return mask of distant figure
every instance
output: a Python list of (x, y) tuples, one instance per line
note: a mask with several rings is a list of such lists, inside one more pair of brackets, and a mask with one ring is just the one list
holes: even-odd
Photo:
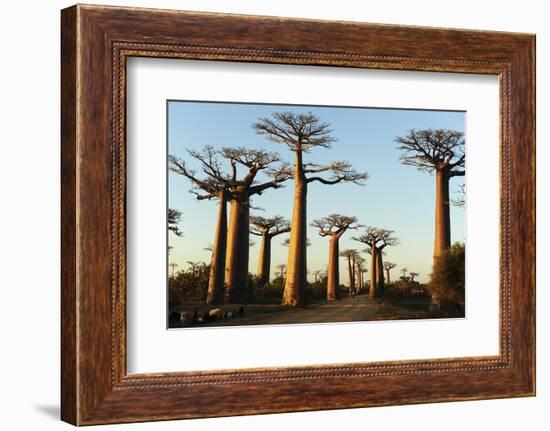
[(197, 323), (198, 316), (198, 312), (197, 308), (194, 308), (193, 312), (192, 323)]
[(237, 312), (237, 313), (239, 316), (240, 317), (244, 317), (244, 307), (242, 306), (240, 306)]

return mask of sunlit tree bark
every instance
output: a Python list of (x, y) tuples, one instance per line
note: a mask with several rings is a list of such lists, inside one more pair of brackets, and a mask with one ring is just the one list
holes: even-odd
[[(220, 203), (214, 243), (212, 247), (212, 265), (210, 285), (206, 301), (213, 304), (221, 302), (219, 290), (225, 293), (225, 299), (230, 302), (246, 302), (248, 290), (249, 216), (251, 196), (263, 193), (267, 189), (280, 187), (283, 182), (291, 178), (292, 172), (285, 164), (281, 163), (278, 154), (261, 150), (253, 150), (240, 147), (217, 150), (210, 146), (205, 146), (201, 151), (188, 151), (189, 155), (198, 162), (205, 178), (198, 178), (195, 171), (188, 168), (184, 161), (172, 155), (169, 159), (171, 170), (189, 179), (193, 185), (192, 192), (200, 199), (218, 199)], [(260, 171), (265, 171), (268, 177), (264, 183), (256, 184), (255, 180)], [(227, 224), (226, 208), (228, 201), (231, 206), (229, 224)], [(239, 179), (239, 167), (245, 169), (245, 175)], [(219, 271), (225, 266), (224, 274), (220, 276)], [(274, 168), (270, 167), (274, 164), (278, 165)]]
[(207, 303), (212, 304), (223, 304), (224, 271), (226, 252), (227, 228), (227, 193), (224, 189), (219, 192), (219, 206), (215, 237), (213, 243), (209, 282), (207, 297)]
[[(305, 162), (303, 158), (304, 154), (318, 147), (328, 148), (336, 141), (331, 135), (332, 131), (327, 123), (322, 123), (317, 116), (312, 113), (275, 112), (270, 117), (261, 119), (253, 125), (257, 133), (265, 136), (272, 141), (285, 144), (295, 155), (294, 172), (295, 185), (287, 275), (282, 302), (284, 305), (297, 306), (305, 305), (305, 292), (307, 284), (307, 255), (306, 251), (307, 229), (307, 199), (308, 183), (317, 182), (322, 184), (331, 185), (343, 182), (352, 182), (358, 184), (363, 184), (367, 178), (367, 174), (358, 172), (347, 162), (336, 162), (322, 166)], [(330, 177), (322, 177), (322, 173), (330, 173)]]
[(339, 241), (346, 231), (359, 228), (356, 217), (343, 216), (338, 214), (332, 214), (327, 217), (313, 221), (312, 226), (318, 228), (320, 237), (330, 237), (329, 244), (329, 261), (327, 273), (327, 300), (335, 300), (341, 298), (339, 286)]
[[(231, 195), (230, 202), (230, 213), (228, 227), (226, 266), (226, 279), (225, 298), (228, 303), (246, 303), (248, 299), (248, 278), (250, 231), (250, 201), (252, 196), (261, 194), (268, 189), (281, 187), (282, 183), (292, 177), (292, 173), (286, 164), (278, 164), (276, 168), (271, 168), (272, 165), (281, 162), (278, 154), (260, 150), (253, 150), (241, 147), (233, 148), (224, 147), (221, 152), (224, 158), (230, 162), (232, 172), (230, 184)], [(265, 171), (269, 178), (264, 183), (256, 184), (255, 181), (261, 171)], [(241, 179), (238, 174), (239, 168), (244, 168), (245, 173)]]
[[(451, 243), (450, 214), (449, 180), (456, 176), (465, 176), (464, 133), (457, 131), (444, 129), (411, 130), (407, 135), (394, 139), (402, 153), (401, 160), (403, 164), (413, 166), (422, 171), (431, 173), (435, 172), (436, 180), (434, 235), (434, 268), (439, 257), (449, 248)], [(434, 293), (432, 297), (432, 304), (437, 307), (440, 301)]]
[(207, 146), (200, 152), (189, 151), (189, 154), (201, 164), (203, 177), (199, 178), (194, 170), (189, 168), (184, 161), (173, 155), (169, 155), (169, 162), (170, 170), (190, 180), (192, 187), (191, 191), (200, 200), (218, 199), (219, 206), (217, 223), (214, 242), (212, 246), (212, 253), (209, 283), (206, 301), (210, 304), (219, 304), (223, 302), (225, 254), (225, 241), (227, 233), (227, 212), (226, 208), (230, 178), (222, 169), (219, 154), (213, 147)]

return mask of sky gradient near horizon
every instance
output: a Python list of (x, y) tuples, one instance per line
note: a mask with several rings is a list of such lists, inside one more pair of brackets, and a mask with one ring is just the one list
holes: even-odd
[[(293, 154), (285, 145), (272, 142), (255, 132), (251, 126), (258, 118), (270, 116), (274, 111), (313, 112), (324, 122), (329, 123), (337, 140), (330, 149), (318, 148), (305, 155), (304, 161), (322, 164), (338, 160), (347, 160), (359, 171), (368, 171), (369, 178), (365, 186), (343, 183), (330, 186), (312, 182), (308, 189), (308, 226), (313, 220), (335, 213), (358, 217), (359, 223), (394, 230), (400, 245), (386, 248), (384, 260), (396, 262), (397, 266), (391, 273), (392, 279), (398, 279), (402, 267), (419, 274), (418, 281), (427, 282), (432, 263), (434, 231), (435, 176), (399, 162), (400, 153), (394, 141), (394, 137), (405, 135), (411, 129), (441, 128), (465, 131), (465, 112), (282, 105), (168, 101), (168, 153), (183, 159), (200, 174), (198, 162), (188, 155), (187, 150), (199, 150), (207, 144), (216, 148), (238, 146), (278, 152), (283, 160), (293, 162)], [(217, 201), (199, 201), (188, 190), (192, 187), (188, 179), (169, 171), (168, 178), (168, 207), (180, 210), (183, 215), (180, 227), (183, 232), (183, 238), (169, 233), (169, 245), (173, 247), (168, 260), (178, 265), (178, 270), (189, 268), (188, 261), (209, 263), (211, 253), (205, 249), (213, 240), (217, 211)], [(251, 210), (251, 215), (291, 217), (293, 198), (293, 183), (291, 179), (280, 189), (267, 191), (260, 196), (253, 196), (252, 205), (262, 210)], [(307, 234), (312, 244), (308, 249), (308, 271), (325, 270), (328, 263), (328, 238), (320, 237), (316, 229), (310, 226)], [(451, 206), (451, 242), (465, 241), (465, 208)], [(289, 234), (282, 234), (272, 240), (271, 276), (277, 271), (276, 266), (286, 262), (288, 249), (281, 244)], [(363, 232), (359, 230), (347, 232), (340, 240), (340, 250), (351, 248), (363, 251), (365, 246), (351, 238)], [(250, 272), (256, 273), (260, 242), (258, 237), (251, 235)], [(464, 177), (451, 179), (450, 188), (452, 199)], [(341, 258), (340, 283), (347, 284), (348, 276)], [(370, 256), (366, 253), (362, 254), (370, 270)], [(259, 174), (258, 181), (267, 178)]]

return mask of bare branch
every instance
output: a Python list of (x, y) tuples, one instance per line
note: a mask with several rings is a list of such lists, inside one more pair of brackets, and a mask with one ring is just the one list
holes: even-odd
[(309, 170), (309, 172), (331, 172), (331, 176), (327, 178), (316, 176), (308, 178), (306, 182), (310, 183), (316, 181), (326, 184), (331, 185), (343, 182), (351, 182), (360, 185), (365, 185), (365, 183), (368, 178), (368, 174), (365, 172), (361, 173), (354, 169), (348, 162), (342, 161), (338, 161), (314, 170)]
[[(203, 164), (203, 171), (208, 177), (204, 179), (199, 178), (194, 170), (188, 168), (185, 162), (173, 155), (169, 155), (169, 169), (173, 172), (183, 176), (190, 180), (193, 188), (192, 193), (196, 194), (198, 199), (209, 199), (215, 197), (225, 186), (227, 179), (220, 171), (219, 162), (215, 159), (215, 155), (211, 152), (211, 148), (206, 147), (204, 154), (197, 152), (191, 152), (189, 153)], [(207, 193), (207, 195), (200, 195), (196, 190), (201, 190)], [(205, 165), (207, 158), (212, 165), (209, 167)]]
[(181, 221), (182, 214), (179, 210), (171, 208), (170, 209), (169, 207), (167, 216), (168, 230), (174, 233), (175, 235), (180, 237), (183, 236), (183, 232), (179, 229), (179, 226), (178, 226)]

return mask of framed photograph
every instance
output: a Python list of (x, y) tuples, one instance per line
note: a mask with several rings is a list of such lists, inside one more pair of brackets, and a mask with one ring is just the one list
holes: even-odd
[(528, 396), (535, 395), (535, 36), (523, 34), (81, 5), (62, 10), (62, 386), (61, 419), (82, 425)]

